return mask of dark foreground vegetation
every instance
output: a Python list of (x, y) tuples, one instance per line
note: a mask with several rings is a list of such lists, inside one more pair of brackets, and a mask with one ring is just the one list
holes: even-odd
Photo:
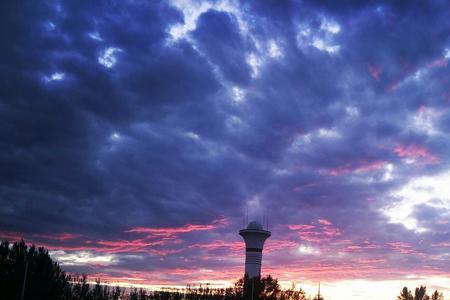
[(416, 288), (413, 296), (412, 291), (411, 291), (406, 287), (404, 287), (397, 298), (399, 300), (444, 300), (444, 295), (438, 291), (436, 290), (429, 296), (427, 293), (427, 289), (425, 286), (421, 286), (417, 288)]
[[(302, 289), (296, 289), (294, 285), (289, 289), (282, 290), (277, 280), (269, 275), (260, 279), (250, 280), (244, 277), (237, 281), (233, 287), (225, 288), (212, 288), (208, 285), (195, 288), (188, 286), (184, 289), (163, 289), (159, 291), (148, 291), (144, 289), (128, 288), (103, 284), (98, 281), (92, 285), (85, 274), (81, 276), (67, 274), (61, 270), (58, 264), (51, 259), (46, 249), (33, 246), (29, 247), (22, 241), (12, 244), (6, 241), (0, 243), (0, 299), (11, 300), (117, 300), (180, 300), (184, 299), (191, 300), (242, 300), (323, 300), (322, 296), (307, 297)], [(414, 294), (405, 286), (396, 300), (444, 300), (443, 294), (435, 290), (429, 297), (425, 286), (414, 289)]]

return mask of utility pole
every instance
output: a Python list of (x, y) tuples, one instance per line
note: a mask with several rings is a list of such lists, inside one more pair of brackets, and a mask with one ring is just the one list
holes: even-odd
[(252, 289), (251, 300), (253, 300), (254, 294), (254, 282), (255, 278), (252, 278)]
[(319, 280), (318, 293), (318, 300), (321, 300), (320, 291), (320, 282)]
[(24, 298), (25, 289), (27, 276), (28, 268), (28, 260), (26, 257), (25, 266), (25, 270), (24, 274), (22, 290), (21, 295), (21, 300), (25, 299)]

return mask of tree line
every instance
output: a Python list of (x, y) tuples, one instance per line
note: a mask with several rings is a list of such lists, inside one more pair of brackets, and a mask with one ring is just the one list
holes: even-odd
[(443, 293), (436, 290), (430, 296), (427, 294), (427, 290), (426, 286), (422, 286), (415, 288), (414, 292), (414, 296), (411, 290), (410, 290), (406, 287), (403, 288), (400, 293), (397, 297), (397, 300), (444, 300), (444, 296)]

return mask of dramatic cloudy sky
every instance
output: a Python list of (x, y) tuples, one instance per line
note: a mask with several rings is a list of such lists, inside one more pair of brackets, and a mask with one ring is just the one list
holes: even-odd
[(368, 290), (376, 290), (375, 299), (392, 299), (403, 285), (427, 284), (432, 289), (450, 287), (450, 7), (446, 0), (418, 1), (144, 1), (9, 1), (0, 12), (0, 239), (20, 239), (46, 246), (67, 272), (84, 272), (111, 282), (163, 285), (209, 282), (228, 285), (243, 274), (243, 244), (238, 233), (246, 206), (251, 218), (261, 219), (265, 209), (269, 209), (272, 237), (267, 241), (262, 273), (270, 273), (286, 284), (293, 281), (310, 291), (319, 280), (328, 299), (370, 299)]

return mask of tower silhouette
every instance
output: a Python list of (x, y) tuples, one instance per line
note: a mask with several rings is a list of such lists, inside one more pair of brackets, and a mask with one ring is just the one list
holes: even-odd
[(261, 273), (262, 253), (265, 240), (271, 236), (271, 232), (263, 229), (263, 227), (258, 221), (253, 221), (248, 224), (246, 228), (239, 231), (239, 233), (243, 238), (245, 242), (246, 249), (245, 266), (245, 274), (248, 279), (255, 278), (260, 278)]

